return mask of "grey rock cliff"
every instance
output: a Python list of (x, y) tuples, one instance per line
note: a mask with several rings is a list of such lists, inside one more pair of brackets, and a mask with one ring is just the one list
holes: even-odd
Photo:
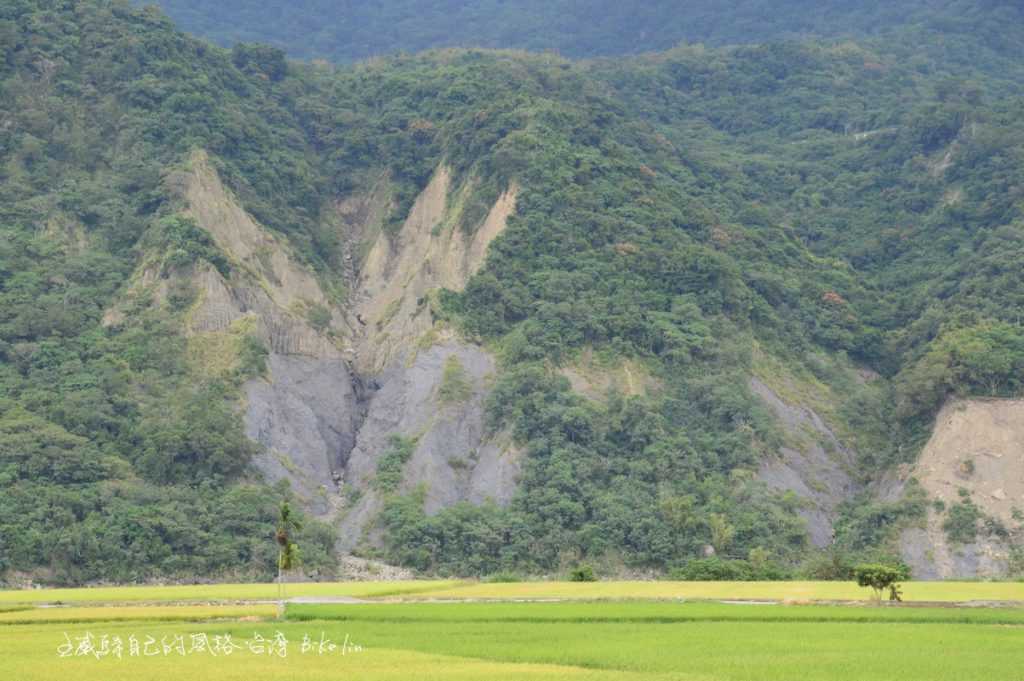
[(830, 545), (833, 538), (833, 524), (839, 504), (857, 493), (857, 486), (849, 472), (853, 464), (853, 454), (841, 444), (835, 434), (814, 410), (804, 406), (787, 404), (769, 387), (757, 378), (751, 378), (750, 388), (771, 409), (779, 425), (791, 441), (800, 443), (800, 447), (782, 446), (775, 458), (763, 460), (757, 476), (768, 485), (776, 489), (795, 493), (806, 505), (799, 513), (807, 522), (811, 541), (814, 546), (823, 547)]
[[(394, 364), (378, 378), (379, 388), (368, 401), (366, 415), (345, 470), (345, 484), (363, 490), (363, 494), (342, 522), (342, 547), (350, 549), (365, 539), (374, 542), (376, 537), (370, 525), (383, 502), (373, 483), (379, 460), (387, 450), (392, 434), (416, 439), (415, 450), (404, 468), (400, 491), (425, 490), (425, 511), (431, 514), (461, 501), (507, 503), (514, 491), (519, 474), (520, 455), (500, 437), (487, 437), (484, 421), (484, 403), (495, 367), (493, 358), (480, 347), (449, 340), (419, 352), (408, 364)], [(461, 365), (471, 388), (466, 400), (444, 404), (438, 394), (444, 379), (445, 366), (453, 358)]]
[(269, 380), (252, 380), (245, 387), (248, 405), (245, 422), (247, 436), (264, 446), (254, 462), (257, 468), (271, 483), (286, 478), (302, 502), (315, 513), (325, 514), (331, 510), (331, 498), (336, 496), (335, 475), (340, 472), (346, 455), (353, 448), (360, 419), (359, 401), (347, 365), (341, 360), (271, 354), (269, 358)]

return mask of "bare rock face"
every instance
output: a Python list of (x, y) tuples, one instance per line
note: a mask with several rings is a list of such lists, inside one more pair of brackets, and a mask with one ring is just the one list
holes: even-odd
[(198, 149), (190, 156), (188, 170), (167, 179), (186, 200), (187, 214), (195, 219), (197, 224), (209, 232), (219, 248), (238, 265), (259, 280), (263, 288), (274, 302), (286, 309), (305, 302), (326, 303), (326, 298), (315, 277), (293, 257), (283, 241), (261, 226), (248, 214), (222, 182), (206, 153)]
[[(207, 231), (232, 266), (229, 278), (209, 266), (199, 266), (188, 276), (197, 296), (186, 317), (187, 333), (204, 370), (229, 370), (235, 360), (232, 350), (243, 336), (257, 337), (269, 351), (267, 375), (244, 385), (246, 435), (263, 446), (254, 466), (269, 482), (287, 481), (306, 510), (341, 524), (341, 548), (377, 540), (375, 524), (384, 493), (375, 482), (379, 460), (388, 453), (395, 435), (414, 444), (394, 494), (423, 489), (426, 512), (433, 513), (461, 501), (506, 503), (514, 492), (519, 474), (519, 455), (506, 440), (485, 433), (484, 406), (495, 369), (494, 358), (480, 347), (458, 340), (436, 324), (426, 299), (440, 287), (460, 290), (485, 261), (488, 244), (501, 234), (515, 209), (516, 187), (502, 194), (481, 224), (464, 225), (462, 210), (473, 181), (454, 188), (450, 171), (442, 165), (414, 204), (401, 229), (391, 234), (383, 228), (393, 203), (386, 173), (364, 193), (335, 202), (332, 220), (344, 245), (341, 260), (349, 295), (345, 305), (336, 305), (321, 287), (318, 277), (293, 254), (285, 240), (256, 222), (222, 182), (210, 157), (196, 150), (182, 169), (166, 179), (198, 226)], [(165, 298), (170, 283), (144, 271), (140, 278)], [(312, 310), (320, 320), (314, 328)]]
[[(960, 490), (965, 490), (972, 501), (984, 515), (999, 521), (1007, 528), (1018, 526), (1013, 510), (1024, 508), (1024, 400), (994, 399), (953, 400), (940, 411), (931, 437), (910, 475), (916, 478), (931, 499), (943, 501), (946, 509), (961, 501)], [(910, 528), (903, 532), (900, 543), (903, 557), (918, 578), (1001, 577), (1006, 573), (1009, 550), (1006, 542), (979, 529), (977, 540), (966, 544), (952, 543), (942, 527), (947, 514), (930, 507), (925, 528)]]
[(269, 358), (269, 378), (251, 381), (245, 387), (247, 402), (245, 424), (247, 437), (263, 445), (263, 450), (253, 463), (269, 482), (288, 479), (293, 490), (306, 507), (318, 514), (326, 514), (333, 510), (337, 494), (337, 481), (344, 463), (343, 458), (353, 447), (361, 416), (358, 397), (346, 364), (339, 359), (321, 359), (273, 354)]
[[(443, 164), (435, 172), (430, 182), (413, 204), (408, 216), (396, 235), (379, 231), (359, 269), (353, 301), (357, 323), (352, 326), (363, 331), (354, 340), (356, 354), (355, 363), (361, 373), (377, 374), (401, 359), (420, 337), (433, 327), (433, 319), (426, 303), (430, 292), (441, 288), (460, 291), (484, 263), (488, 247), (506, 228), (508, 219), (515, 212), (517, 189), (514, 185), (499, 197), (481, 224), (465, 226), (461, 209), (465, 200), (450, 200), (453, 193), (462, 199), (472, 190), (472, 182), (457, 190), (453, 189), (451, 171)], [(373, 232), (372, 226), (350, 227), (351, 233), (364, 235)], [(374, 211), (367, 211), (368, 219), (374, 219)]]
[(814, 546), (823, 547), (831, 545), (833, 537), (833, 524), (839, 504), (854, 495), (859, 490), (850, 473), (853, 463), (853, 454), (841, 444), (835, 434), (814, 410), (805, 406), (787, 404), (761, 380), (752, 377), (750, 384), (751, 390), (765, 402), (790, 440), (800, 446), (782, 446), (777, 457), (763, 460), (757, 476), (772, 488), (794, 492), (807, 506), (799, 512), (807, 522), (811, 541)]
[(273, 353), (314, 357), (341, 357), (341, 350), (326, 334), (312, 327), (302, 312), (316, 305), (330, 312), (328, 326), (337, 336), (344, 336), (343, 315), (331, 304), (314, 275), (294, 257), (286, 243), (256, 222), (224, 185), (206, 153), (197, 150), (190, 155), (187, 169), (169, 176), (167, 181), (180, 196), (187, 207), (186, 214), (194, 219), (199, 227), (207, 231), (234, 267), (229, 281), (210, 267), (198, 272), (199, 303), (190, 315), (190, 331), (195, 334), (221, 331), (239, 317), (250, 314), (256, 321), (258, 334)]
[[(229, 340), (244, 330), (259, 339), (269, 352), (268, 375), (244, 385), (246, 403), (245, 424), (247, 435), (263, 447), (253, 464), (270, 483), (286, 479), (303, 506), (316, 514), (329, 515), (338, 506), (336, 478), (353, 443), (360, 418), (358, 382), (354, 381), (340, 349), (346, 334), (341, 311), (332, 304), (315, 275), (294, 256), (286, 242), (255, 221), (221, 180), (210, 157), (203, 151), (194, 151), (183, 169), (168, 176), (167, 182), (183, 202), (186, 214), (209, 234), (233, 267), (227, 279), (210, 265), (194, 269), (191, 282), (198, 296), (186, 319), (190, 347), (207, 372), (234, 361), (219, 349), (230, 348)], [(316, 307), (327, 311), (327, 321), (316, 328), (309, 322), (307, 311)]]
[[(484, 432), (484, 404), (495, 368), (494, 360), (484, 349), (458, 340), (437, 325), (428, 299), (439, 288), (462, 290), (471, 276), (484, 264), (488, 247), (504, 230), (515, 209), (517, 188), (513, 185), (499, 197), (481, 224), (465, 225), (462, 209), (473, 182), (454, 188), (451, 170), (442, 164), (413, 205), (400, 230), (390, 234), (379, 226), (387, 203), (379, 183), (364, 196), (346, 199), (338, 204), (348, 238), (365, 248), (365, 259), (353, 259), (349, 326), (354, 330), (348, 353), (355, 371), (366, 378), (365, 415), (350, 454), (345, 459), (343, 496), (354, 490), (359, 500), (346, 510), (341, 525), (341, 548), (350, 549), (361, 543), (377, 543), (380, 537), (374, 523), (383, 502), (381, 489), (374, 484), (378, 465), (396, 435), (414, 444), (396, 493), (423, 490), (426, 513), (433, 513), (461, 501), (505, 503), (513, 496), (519, 474), (519, 455), (509, 444)], [(461, 388), (444, 394), (444, 384), (456, 374)]]
[[(359, 501), (342, 522), (342, 546), (350, 549), (361, 541), (374, 541), (372, 522), (382, 503), (380, 491), (373, 486), (378, 464), (389, 447), (389, 440), (396, 435), (414, 440), (413, 453), (404, 466), (399, 492), (424, 489), (426, 512), (433, 513), (461, 501), (507, 503), (515, 490), (520, 468), (520, 454), (500, 437), (487, 437), (484, 421), (484, 403), (495, 368), (493, 358), (479, 347), (449, 339), (418, 353), (406, 364), (394, 364), (376, 379), (379, 386), (367, 403), (367, 412), (345, 470), (345, 483), (363, 491)], [(465, 381), (463, 393), (456, 400), (442, 397), (443, 388), (455, 372)]]

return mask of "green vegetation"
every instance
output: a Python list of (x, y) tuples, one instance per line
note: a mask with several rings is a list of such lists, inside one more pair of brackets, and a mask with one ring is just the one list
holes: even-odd
[(147, 621), (160, 622), (200, 622), (216, 619), (239, 618), (245, 617), (256, 618), (275, 616), (276, 605), (193, 605), (164, 605), (110, 606), (39, 608), (25, 607), (14, 610), (0, 610), (0, 626), (44, 623), (61, 624), (73, 624), (95, 622)]
[(275, 535), (275, 540), (278, 546), (277, 572), (278, 594), (278, 601), (283, 603), (284, 591), (284, 580), (289, 573), (298, 568), (301, 562), (299, 546), (291, 540), (294, 534), (302, 530), (302, 523), (291, 509), (289, 503), (286, 501), (281, 503)]
[(903, 375), (904, 384), (899, 387), (902, 408), (923, 410), (929, 414), (935, 411), (949, 394), (1001, 396), (1018, 396), (1024, 387), (1024, 329), (1017, 323), (986, 321), (964, 328), (954, 328), (940, 334), (930, 345), (926, 354)]
[[(117, 2), (17, 0), (0, 7), (0, 495), (0, 567), (60, 583), (222, 575), (268, 578), (274, 572), (273, 535), (277, 507), (287, 492), (258, 483), (237, 408), (242, 381), (266, 371), (266, 347), (242, 339), (231, 372), (206, 372), (187, 359), (186, 318), (197, 294), (186, 282), (203, 266), (234, 277), (233, 265), (184, 212), (174, 175), (194, 149), (204, 149), (240, 203), (326, 281), (337, 280), (345, 262), (338, 231), (324, 216), (338, 200), (386, 175), (396, 205), (384, 221), (397, 226), (440, 163), (450, 166), (456, 189), (473, 184), (472, 205), (486, 206), (513, 182), (518, 186), (517, 212), (463, 292), (442, 291), (439, 311), (457, 330), (496, 349), (502, 366), (487, 404), (489, 429), (508, 432), (525, 455), (521, 486), (508, 508), (463, 504), (428, 517), (420, 493), (397, 494), (410, 443), (394, 440), (380, 461), (375, 484), (388, 496), (381, 518), (387, 559), (436, 574), (555, 573), (586, 561), (602, 574), (619, 568), (747, 574), (796, 571), (810, 550), (799, 498), (769, 490), (756, 473), (784, 436), (748, 385), (760, 355), (782, 372), (810, 376), (837, 397), (829, 412), (860, 455), (854, 467), (864, 482), (914, 458), (939, 404), (950, 395), (1018, 395), (1024, 364), (1021, 171), (1024, 154), (1022, 22), (1016, 8), (952, 2), (925, 21), (917, 3), (907, 5), (912, 21), (856, 42), (792, 41), (724, 49), (685, 47), (636, 58), (573, 63), (550, 54), (449, 50), (337, 69), (285, 62), (281, 51), (248, 43), (224, 50), (181, 35), (159, 12)], [(922, 517), (928, 501), (913, 493), (898, 503), (848, 502), (836, 530), (836, 554), (816, 556), (819, 574), (841, 575), (854, 562), (885, 559), (897, 528)], [(656, 394), (588, 401), (557, 371), (585, 350), (641, 362), (660, 385)], [(332, 530), (311, 520), (297, 539), (310, 570), (330, 570)], [(771, 25), (814, 28), (830, 13), (789, 2)], [(850, 26), (865, 32), (890, 11), (877, 2), (855, 11)], [(446, 365), (442, 401), (465, 399), (465, 377)], [(635, 51), (597, 39), (576, 53)], [(739, 21), (721, 39), (750, 38), (749, 22)], [(710, 544), (721, 563), (694, 563)], [(312, 307), (308, 321), (323, 327), (324, 311)], [(864, 367), (878, 373), (877, 381), (857, 380)]]
[(677, 623), (692, 622), (819, 622), (906, 623), (935, 624), (944, 623), (1014, 625), (1024, 622), (1024, 611), (1014, 608), (959, 608), (899, 607), (873, 608), (827, 605), (789, 605), (751, 604), (741, 608), (731, 604), (703, 602), (672, 603), (622, 600), (617, 602), (509, 603), (419, 603), (347, 605), (288, 605), (287, 618), (293, 621), (339, 620), (353, 623), (364, 622), (530, 622)]
[[(434, 599), (471, 599), (522, 600), (551, 599), (584, 600), (671, 599), (742, 599), (799, 602), (829, 600), (864, 601), (867, 594), (853, 580), (853, 567), (843, 581), (617, 581), (609, 580), (581, 583), (534, 580), (517, 583), (484, 583), (464, 582), (454, 586), (426, 589), (414, 597)], [(1024, 584), (1017, 582), (904, 582), (904, 601), (956, 602), (971, 601), (1024, 601)]]
[(854, 567), (854, 575), (858, 585), (862, 587), (868, 587), (872, 589), (875, 601), (880, 601), (884, 592), (888, 589), (890, 601), (902, 601), (902, 593), (898, 582), (909, 579), (909, 571), (905, 566), (895, 567), (877, 564), (863, 564)]
[[(997, 608), (879, 608), (626, 602), (622, 603), (385, 604), (348, 606), (289, 606), (287, 621), (271, 622), (242, 618), (245, 606), (217, 621), (173, 622), (184, 613), (156, 607), (149, 619), (104, 620), (98, 609), (81, 613), (83, 624), (53, 622), (2, 624), (6, 653), (0, 660), (0, 674), (30, 681), (56, 680), (70, 674), (85, 681), (167, 677), (182, 674), (198, 677), (324, 679), (341, 671), (357, 678), (384, 681), (407, 678), (472, 680), (585, 679), (589, 681), (696, 678), (728, 680), (750, 679), (751, 669), (767, 681), (802, 678), (824, 681), (876, 679), (947, 680), (1012, 678), (1018, 663), (1020, 610)], [(88, 631), (95, 637), (153, 636), (156, 641), (203, 633), (210, 639), (228, 634), (243, 647), (228, 657), (205, 654), (144, 656), (115, 658), (54, 658), (65, 632), (73, 641)], [(344, 655), (301, 654), (303, 634), (318, 642), (321, 635), (338, 644), (346, 640), (362, 648)], [(258, 635), (269, 641), (279, 632), (290, 642), (286, 659), (251, 653), (244, 645)], [(217, 615), (209, 606), (192, 607), (197, 620)], [(110, 617), (117, 617), (123, 608), (109, 607)]]
[[(845, 600), (864, 601), (867, 593), (853, 582), (849, 581), (766, 581), (746, 582), (724, 581), (604, 581), (586, 582), (523, 580), (514, 575), (486, 582), (428, 580), (395, 582), (296, 583), (288, 586), (292, 597), (301, 597), (420, 600), (536, 600), (551, 599), (585, 601), (670, 600), (674, 601), (739, 599), (802, 602)], [(99, 587), (64, 589), (31, 589), (0, 591), (0, 603), (20, 608), (25, 604), (60, 604), (91, 607), (103, 604), (146, 603), (174, 604), (191, 602), (228, 604), (246, 600), (267, 601), (276, 598), (276, 584), (264, 583), (126, 587)], [(982, 601), (1024, 601), (1024, 583), (1018, 582), (907, 582), (903, 584), (905, 601), (947, 602)]]
[(312, 327), (322, 332), (328, 328), (331, 320), (331, 313), (324, 305), (316, 304), (308, 307), (307, 312), (307, 318)]
[(954, 544), (969, 544), (975, 541), (979, 532), (981, 522), (985, 517), (981, 510), (976, 506), (965, 488), (959, 491), (960, 500), (950, 505), (946, 510), (946, 516), (942, 524), (942, 528), (950, 542)]
[(463, 403), (472, 396), (472, 386), (467, 373), (456, 355), (452, 355), (445, 362), (441, 383), (438, 394), (440, 401), (445, 404), (456, 404)]
[(354, 3), (341, 6), (326, 0), (266, 1), (258, 3), (230, 0), (214, 4), (190, 0), (161, 0), (158, 4), (187, 30), (223, 43), (250, 41), (270, 43), (300, 57), (344, 61), (448, 46), (503, 47), (558, 51), (571, 56), (613, 55), (666, 50), (682, 42), (723, 45), (783, 40), (806, 36), (861, 36), (891, 33), (894, 26), (910, 25), (925, 34), (983, 30), (1004, 46), (1013, 46), (1005, 24), (1021, 21), (1020, 8), (1009, 2), (974, 3), (959, 1), (906, 0), (897, 4), (871, 0), (853, 2), (793, 0), (747, 0), (724, 7), (713, 0), (691, 0), (681, 5), (670, 0), (650, 0), (637, 7), (603, 0), (523, 0), (513, 3), (486, 0), (470, 3), (458, 1), (387, 0), (370, 4)]
[[(249, 600), (267, 601), (276, 597), (276, 584), (269, 583), (219, 584), (196, 584), (167, 586), (107, 587), (12, 590), (0, 591), (0, 603), (48, 603), (52, 604), (126, 603), (136, 602), (159, 603), (200, 601), (205, 603), (230, 602)], [(447, 589), (459, 586), (461, 582), (424, 580), (401, 582), (337, 582), (300, 583), (289, 585), (292, 597), (338, 597), (345, 596), (359, 598), (382, 597)]]
[[(266, 349), (246, 339), (236, 377), (192, 374), (187, 359), (183, 320), (196, 293), (185, 283), (193, 266), (206, 262), (228, 277), (231, 267), (207, 234), (181, 215), (160, 175), (194, 146), (233, 150), (233, 174), (245, 167), (257, 184), (287, 185), (287, 158), (258, 173), (281, 139), (263, 118), (274, 104), (251, 100), (252, 86), (263, 81), (237, 72), (225, 55), (173, 32), (168, 21), (152, 11), (136, 12), (121, 4), (13, 2), (0, 9), (0, 119), (0, 375), (0, 565), (6, 570), (46, 570), (39, 576), (61, 584), (97, 580), (134, 581), (182, 575), (269, 577), (275, 570), (271, 538), (279, 493), (251, 480), (247, 469), (254, 447), (244, 436), (235, 403), (241, 379), (264, 372)], [(303, 540), (309, 564), (331, 570), (331, 534), (312, 522)], [(171, 284), (165, 306), (141, 280), (142, 270)], [(237, 145), (242, 130), (259, 131), (242, 149)]]
[(378, 461), (374, 484), (381, 492), (387, 493), (394, 492), (402, 481), (404, 467), (414, 453), (417, 440), (396, 435), (391, 435), (388, 448)]
[(589, 565), (581, 565), (571, 570), (569, 574), (569, 581), (574, 582), (593, 582), (597, 580), (593, 567)]
[[(728, 560), (712, 557), (713, 558), (694, 559), (687, 561), (683, 566), (671, 569), (669, 573), (669, 579), (687, 581), (775, 581), (789, 579), (791, 575), (785, 568), (765, 560)], [(751, 553), (758, 550), (752, 548)]]

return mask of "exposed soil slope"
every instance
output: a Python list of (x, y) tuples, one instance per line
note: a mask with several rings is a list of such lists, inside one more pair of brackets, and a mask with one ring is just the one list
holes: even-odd
[[(972, 400), (951, 401), (938, 415), (933, 433), (912, 473), (922, 485), (931, 499), (941, 500), (947, 508), (960, 501), (960, 489), (967, 490), (973, 503), (986, 515), (996, 519), (1009, 529), (1019, 524), (1013, 517), (1014, 509), (1024, 509), (1024, 400)], [(942, 527), (947, 514), (932, 508), (925, 529), (909, 529), (901, 539), (905, 558), (915, 570), (915, 575), (922, 578), (944, 578), (972, 576), (999, 576), (1005, 572), (1008, 553), (1005, 543), (982, 532), (975, 543), (957, 545), (950, 541)]]

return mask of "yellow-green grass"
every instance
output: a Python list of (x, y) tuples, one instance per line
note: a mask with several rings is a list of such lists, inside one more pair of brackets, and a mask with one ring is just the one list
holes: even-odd
[[(275, 600), (278, 596), (277, 584), (212, 584), (202, 585), (99, 587), (64, 589), (37, 589), (0, 591), (0, 603), (111, 603), (134, 602), (198, 602)], [(286, 597), (339, 597), (372, 598), (454, 588), (462, 582), (448, 580), (442, 581), (308, 583), (287, 584)]]
[[(83, 625), (14, 625), (0, 628), (0, 678), (27, 681), (146, 681), (186, 675), (192, 679), (322, 681), (348, 678), (373, 681), (508, 680), (609, 679), (667, 681), (865, 681), (897, 679), (904, 681), (987, 681), (1019, 678), (1024, 664), (1024, 627), (993, 624), (989, 617), (1016, 623), (1024, 614), (1015, 609), (955, 609), (812, 606), (757, 606), (698, 603), (602, 603), (439, 604), (407, 603), (338, 606), (291, 606), (290, 611), (319, 609), (333, 617), (349, 615), (345, 620), (192, 623), (114, 622)], [(57, 659), (57, 651), (66, 633), (73, 639), (87, 631), (96, 636), (147, 637), (231, 634), (237, 640), (251, 640), (255, 632), (268, 639), (280, 630), (290, 641), (289, 656), (284, 659), (243, 651), (226, 658), (199, 654), (146, 657)], [(354, 654), (302, 655), (297, 647), (304, 633), (317, 640), (321, 632), (338, 643), (347, 636), (364, 650)], [(965, 617), (963, 622), (948, 621), (948, 617)], [(867, 612), (869, 619), (849, 619)], [(685, 611), (689, 620), (675, 617)]]
[(277, 605), (250, 604), (246, 605), (170, 605), (136, 606), (56, 607), (34, 608), (0, 612), (0, 625), (35, 623), (75, 623), (140, 620), (155, 621), (197, 621), (233, 618), (274, 618), (277, 613)]
[[(538, 582), (515, 583), (473, 583), (410, 594), (408, 598), (431, 599), (668, 599), (757, 600), (795, 601), (868, 600), (872, 592), (851, 582), (675, 582), (671, 581), (621, 582)], [(1024, 583), (1012, 582), (908, 582), (902, 585), (904, 601), (912, 602), (1024, 601)]]
[(546, 663), (657, 676), (675, 675), (687, 679), (790, 681), (822, 681), (890, 679), (905, 681), (963, 681), (1019, 678), (1024, 659), (1024, 630), (1018, 627), (971, 624), (812, 622), (768, 622), (733, 620), (658, 623), (548, 622), (472, 622), (444, 623), (346, 622), (342, 627), (359, 633), (360, 640), (369, 647), (395, 647), (500, 661)]
[[(711, 600), (765, 600), (798, 602), (868, 600), (871, 592), (850, 582), (683, 582), (661, 581), (609, 581), (582, 583), (544, 581), (513, 583), (483, 583), (448, 580), (439, 581), (315, 583), (289, 584), (286, 590), (286, 597), (421, 600), (534, 600), (555, 599), (578, 600), (706, 599)], [(271, 601), (277, 599), (277, 586), (272, 584), (216, 584), (210, 585), (104, 587), (73, 589), (41, 589), (0, 591), (0, 605), (51, 603), (228, 603), (244, 601)], [(1024, 601), (1024, 582), (908, 582), (903, 585), (904, 600), (908, 602)]]
[(794, 605), (776, 604), (734, 604), (709, 601), (569, 601), (547, 602), (481, 602), (370, 603), (353, 605), (335, 604), (328, 605), (288, 604), (286, 611), (288, 621), (393, 622), (397, 623), (428, 622), (438, 623), (483, 622), (649, 623), (660, 624), (723, 621), (773, 622), (785, 623), (800, 622), (858, 622), (862, 623), (979, 624), (1024, 626), (1024, 607), (929, 607), (895, 604)]
[[(281, 629), (289, 639), (289, 653), (285, 659), (246, 652), (216, 658), (201, 654), (98, 659), (86, 657), (57, 658), (57, 651), (67, 633), (72, 639), (85, 633), (85, 627), (39, 626), (18, 626), (0, 631), (0, 678), (24, 681), (155, 681), (181, 678), (226, 681), (336, 681), (340, 679), (358, 679), (362, 681), (613, 681), (671, 681), (682, 677), (675, 675), (654, 675), (563, 665), (467, 658), (400, 648), (366, 647), (362, 652), (346, 654), (300, 654), (298, 644), (304, 634), (317, 639), (324, 628), (288, 624), (241, 627), (196, 626), (135, 623), (89, 629), (94, 635), (153, 637), (158, 640), (166, 636), (206, 633), (211, 636), (229, 632), (238, 640), (251, 639), (255, 631), (268, 638)], [(343, 641), (346, 632), (336, 627), (327, 627), (325, 633), (335, 641)]]
[(12, 605), (0, 605), (0, 613), (16, 612), (17, 611), (29, 609), (34, 606), (23, 604), (16, 604)]

